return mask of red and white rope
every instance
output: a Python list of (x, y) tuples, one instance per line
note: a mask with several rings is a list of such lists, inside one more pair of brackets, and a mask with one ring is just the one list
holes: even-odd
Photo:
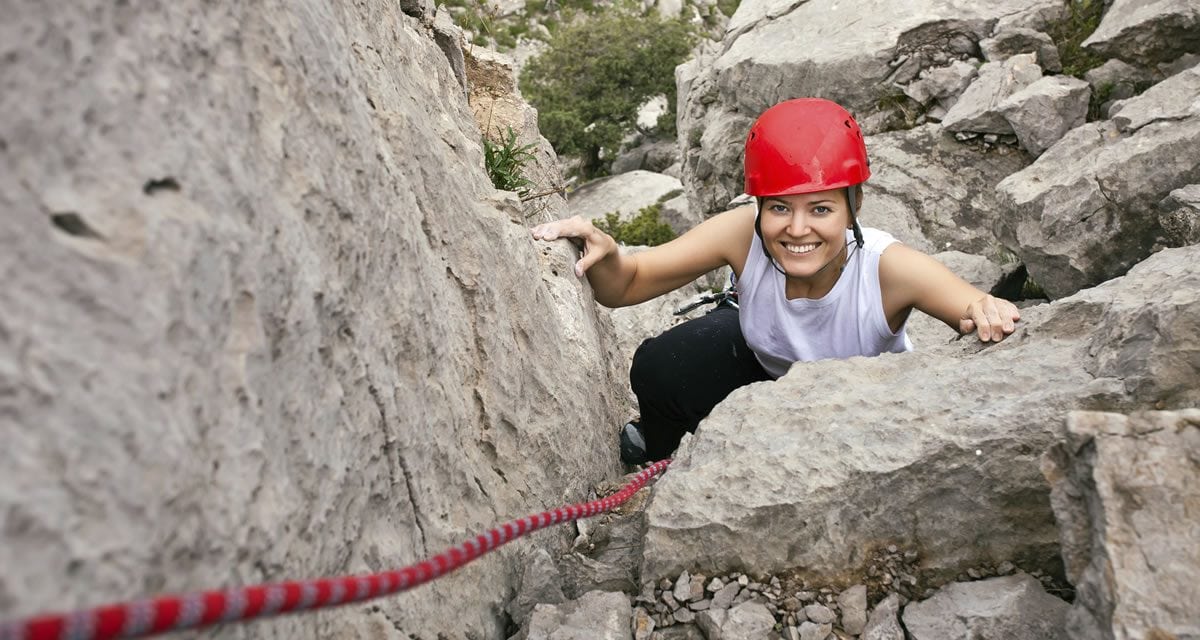
[(451, 572), (494, 549), (526, 534), (551, 525), (601, 514), (623, 503), (670, 464), (670, 459), (654, 463), (639, 473), (617, 493), (594, 501), (562, 507), (506, 523), (430, 558), (400, 569), (368, 575), (339, 577), (255, 585), (249, 587), (164, 596), (127, 603), (119, 603), (67, 613), (37, 615), (27, 619), (0, 623), (0, 640), (100, 640), (143, 637), (166, 632), (330, 607), (365, 601), (407, 590)]

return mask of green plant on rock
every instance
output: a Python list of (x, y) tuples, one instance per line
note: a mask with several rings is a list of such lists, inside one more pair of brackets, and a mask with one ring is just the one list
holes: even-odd
[(670, 118), (673, 122), (676, 97), (674, 68), (687, 57), (696, 36), (693, 27), (680, 20), (661, 18), (655, 14), (639, 15), (629, 10), (614, 9), (577, 24), (563, 25), (552, 37), (546, 51), (530, 60), (521, 74), (521, 91), (538, 110), (541, 131), (560, 154), (576, 156), (581, 159), (579, 174), (586, 178), (605, 174), (623, 136), (633, 131), (638, 107), (652, 95), (666, 94)]
[(497, 130), (498, 140), (494, 141), (485, 136), (483, 140), (484, 150), (485, 168), (493, 184), (497, 189), (525, 194), (533, 183), (524, 174), (525, 165), (535, 157), (532, 151), (537, 145), (532, 143), (524, 145), (518, 144), (517, 135), (510, 125), (505, 134)]
[(1099, 24), (1104, 10), (1104, 0), (1069, 0), (1069, 15), (1065, 20), (1051, 27), (1048, 31), (1058, 50), (1064, 74), (1080, 78), (1089, 70), (1099, 66), (1104, 62), (1104, 58), (1083, 49), (1080, 45), (1087, 37), (1093, 33)]
[(629, 220), (621, 220), (617, 212), (610, 212), (602, 219), (593, 222), (597, 228), (613, 237), (619, 243), (632, 246), (656, 246), (674, 239), (676, 235), (672, 228), (661, 219), (662, 204), (657, 203), (643, 208)]

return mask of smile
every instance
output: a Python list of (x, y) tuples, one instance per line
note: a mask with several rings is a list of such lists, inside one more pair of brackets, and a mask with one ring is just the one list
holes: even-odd
[(799, 255), (806, 254), (816, 249), (821, 243), (811, 243), (796, 245), (797, 244), (782, 243), (784, 247), (789, 253)]

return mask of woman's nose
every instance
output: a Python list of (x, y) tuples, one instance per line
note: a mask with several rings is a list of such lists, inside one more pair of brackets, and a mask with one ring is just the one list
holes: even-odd
[(797, 238), (806, 234), (808, 230), (807, 216), (800, 212), (795, 212), (791, 217), (787, 230), (790, 235)]

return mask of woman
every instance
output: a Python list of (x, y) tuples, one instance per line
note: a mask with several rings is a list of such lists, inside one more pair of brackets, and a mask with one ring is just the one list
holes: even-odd
[(757, 203), (717, 214), (675, 240), (633, 255), (621, 255), (614, 239), (579, 217), (539, 225), (532, 230), (534, 239), (574, 238), (585, 246), (575, 269), (577, 276), (587, 276), (597, 301), (611, 308), (636, 304), (683, 286), (710, 271), (728, 264), (736, 275), (740, 309), (720, 308), (644, 342), (636, 352), (630, 376), (641, 410), (641, 421), (625, 425), (621, 435), (621, 459), (629, 465), (669, 457), (683, 436), (736, 387), (782, 376), (793, 362), (875, 355), (912, 350), (904, 326), (913, 308), (928, 314), (965, 334), (976, 333), (981, 341), (999, 341), (1012, 332), (1020, 315), (1014, 304), (979, 291), (927, 255), (902, 245), (886, 232), (859, 226), (857, 213), (862, 203), (862, 185), (870, 176), (863, 134), (850, 113), (831, 101), (809, 98), (786, 101), (766, 110), (751, 127), (744, 149), (745, 190)]

